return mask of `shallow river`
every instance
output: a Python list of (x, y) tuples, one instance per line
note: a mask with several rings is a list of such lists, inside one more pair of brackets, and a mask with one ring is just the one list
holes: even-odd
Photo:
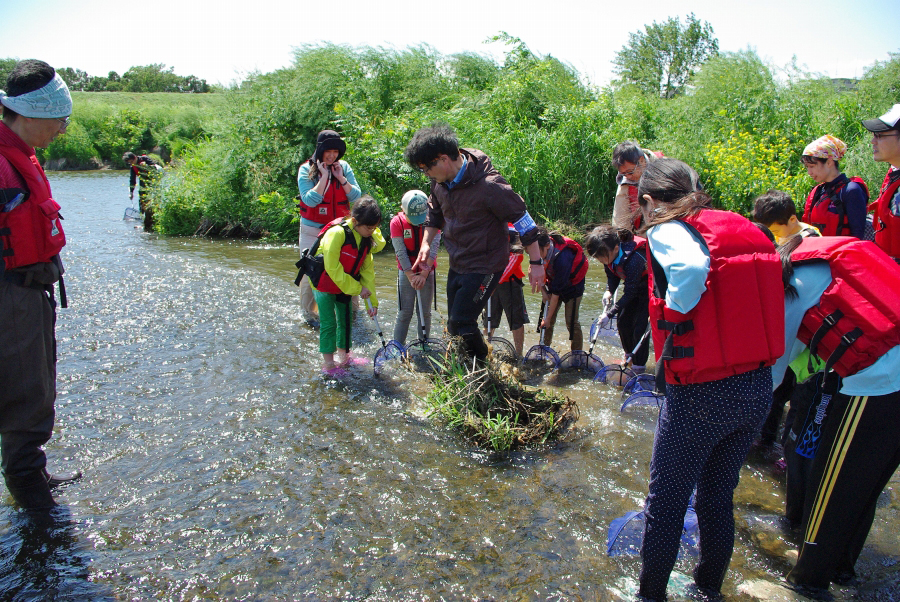
[[(629, 600), (641, 565), (637, 556), (606, 556), (607, 528), (611, 520), (641, 506), (646, 489), (656, 409), (640, 408), (619, 413), (620, 391), (584, 379), (544, 384), (576, 399), (582, 413), (572, 442), (504, 457), (480, 452), (426, 416), (421, 400), (430, 388), (427, 379), (413, 374), (384, 381), (362, 371), (340, 383), (322, 380), (316, 333), (300, 324), (293, 266), (298, 249), (244, 242), (158, 238), (121, 219), (128, 203), (126, 173), (51, 173), (52, 187), (62, 206), (69, 243), (64, 252), (70, 308), (59, 312), (59, 391), (56, 432), (47, 447), (51, 468), (79, 467), (86, 476), (58, 493), (59, 510), (49, 531), (24, 519), (6, 495), (0, 511), (0, 599), (481, 600)], [(783, 508), (783, 477), (759, 459), (746, 465), (736, 495), (737, 543), (723, 592), (728, 600), (795, 599), (778, 586), (797, 544), (778, 531), (777, 518)], [(875, 524), (857, 568), (862, 580), (855, 588), (832, 588), (837, 599), (892, 599), (900, 592), (900, 498), (896, 474), (880, 502)], [(393, 323), (395, 264), (389, 252), (376, 257), (383, 326), (388, 334)], [(359, 315), (353, 332), (364, 354), (372, 356), (379, 345), (371, 320)], [(598, 311), (600, 270), (594, 266), (582, 323), (586, 326)], [(669, 592), (679, 596), (694, 561), (690, 557), (678, 563)], [(535, 322), (539, 299), (528, 295), (529, 313)], [(536, 342), (533, 326), (527, 334), (526, 348)], [(615, 358), (613, 347), (602, 347), (601, 356)]]

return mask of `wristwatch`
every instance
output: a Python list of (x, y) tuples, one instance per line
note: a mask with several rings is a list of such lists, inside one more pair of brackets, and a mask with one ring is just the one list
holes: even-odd
[(539, 259), (535, 260), (529, 260), (529, 264), (537, 266), (538, 265), (543, 265), (543, 261), (542, 259)]

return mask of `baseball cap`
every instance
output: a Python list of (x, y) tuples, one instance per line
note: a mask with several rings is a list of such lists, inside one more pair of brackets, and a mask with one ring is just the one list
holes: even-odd
[(403, 195), (401, 202), (402, 210), (411, 224), (417, 226), (423, 224), (426, 220), (428, 209), (427, 203), (428, 199), (427, 195), (423, 192), (419, 190), (410, 190)]
[(888, 112), (875, 119), (863, 120), (862, 123), (865, 128), (872, 132), (877, 132), (886, 131), (894, 129), (900, 129), (900, 103), (894, 105)]

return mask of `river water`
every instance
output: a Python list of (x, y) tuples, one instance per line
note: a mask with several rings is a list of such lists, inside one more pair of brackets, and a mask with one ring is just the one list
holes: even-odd
[[(300, 324), (293, 269), (297, 248), (245, 242), (158, 238), (121, 219), (128, 203), (126, 172), (50, 173), (54, 194), (62, 205), (69, 245), (63, 250), (70, 307), (58, 313), (59, 389), (56, 432), (46, 447), (51, 468), (79, 467), (85, 478), (59, 491), (53, 525), (36, 525), (6, 503), (0, 505), (0, 595), (3, 599), (466, 600), (618, 600), (632, 597), (641, 563), (636, 556), (606, 556), (607, 528), (611, 520), (641, 506), (645, 494), (656, 411), (646, 407), (619, 413), (620, 391), (576, 378), (544, 384), (576, 399), (581, 411), (577, 435), (568, 443), (502, 457), (474, 450), (464, 440), (427, 418), (421, 402), (430, 387), (426, 378), (408, 374), (384, 381), (363, 370), (340, 382), (322, 380), (316, 333)], [(737, 543), (723, 593), (730, 600), (796, 599), (778, 586), (797, 544), (779, 532), (776, 520), (783, 507), (783, 477), (759, 459), (746, 465), (736, 495)], [(838, 599), (890, 599), (900, 591), (897, 475), (880, 500), (875, 524), (857, 568), (861, 578), (857, 586), (831, 589)], [(376, 257), (382, 324), (389, 334), (393, 320), (395, 264), (389, 252)], [(380, 345), (369, 318), (357, 316), (353, 332), (362, 354), (372, 356)], [(599, 308), (599, 269), (591, 268), (584, 325)], [(694, 561), (689, 556), (678, 564), (669, 591), (679, 598)], [(529, 313), (535, 321), (539, 298), (528, 295)], [(599, 354), (613, 359), (617, 350), (603, 346)], [(537, 343), (532, 327), (525, 347)]]

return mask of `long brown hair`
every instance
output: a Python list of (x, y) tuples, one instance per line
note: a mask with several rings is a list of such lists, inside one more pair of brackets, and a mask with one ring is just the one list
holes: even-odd
[(656, 225), (694, 215), (700, 211), (712, 207), (711, 199), (703, 190), (697, 172), (682, 161), (669, 158), (660, 158), (648, 164), (643, 173), (638, 186), (638, 201), (642, 209), (649, 203), (644, 197), (645, 193), (660, 204), (650, 217), (641, 232), (643, 232)]

